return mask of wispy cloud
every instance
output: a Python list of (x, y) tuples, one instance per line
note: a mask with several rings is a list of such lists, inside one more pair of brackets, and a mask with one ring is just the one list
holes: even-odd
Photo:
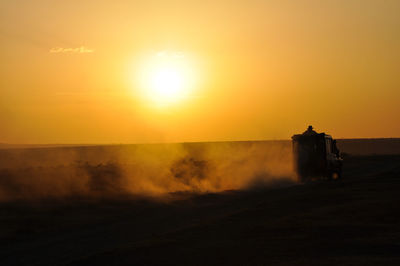
[(96, 50), (88, 48), (84, 46), (81, 46), (76, 48), (71, 48), (55, 47), (50, 49), (49, 52), (52, 53), (75, 53), (92, 53)]

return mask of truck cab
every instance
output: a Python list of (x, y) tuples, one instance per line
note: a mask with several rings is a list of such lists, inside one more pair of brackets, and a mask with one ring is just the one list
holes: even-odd
[(323, 133), (318, 133), (313, 130), (312, 126), (309, 126), (307, 130), (301, 134), (297, 134), (292, 137), (294, 163), (294, 167), (300, 182), (304, 182), (315, 179), (340, 179), (342, 171), (342, 159), (339, 151), (336, 145), (336, 141), (330, 135)]

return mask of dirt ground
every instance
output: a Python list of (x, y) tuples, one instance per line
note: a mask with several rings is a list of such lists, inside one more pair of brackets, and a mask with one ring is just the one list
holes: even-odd
[(162, 199), (124, 195), (96, 199), (78, 196), (59, 199), (52, 198), (26, 202), (22, 200), (0, 203), (0, 265), (400, 265), (400, 155), (346, 155), (342, 181), (297, 184), (292, 182), (273, 182), (247, 190), (200, 194), (192, 193), (172, 193)]

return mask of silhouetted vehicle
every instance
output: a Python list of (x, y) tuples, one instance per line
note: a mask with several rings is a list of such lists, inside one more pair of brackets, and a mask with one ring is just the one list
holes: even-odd
[(342, 172), (342, 159), (339, 151), (336, 145), (336, 140), (333, 140), (331, 136), (324, 133), (318, 133), (313, 130), (312, 126), (309, 126), (307, 130), (302, 134), (297, 134), (292, 136), (294, 163), (295, 171), (296, 171), (300, 182), (304, 182), (313, 179), (340, 179)]

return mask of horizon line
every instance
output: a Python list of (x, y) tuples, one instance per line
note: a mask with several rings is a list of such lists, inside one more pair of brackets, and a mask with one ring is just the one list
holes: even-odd
[[(142, 145), (173, 144), (177, 144), (194, 143), (192, 144), (201, 143), (211, 143), (234, 142), (252, 142), (275, 141), (291, 141), (291, 139), (256, 139), (252, 140), (250, 139), (248, 140), (223, 140), (201, 141), (188, 141), (156, 142), (139, 142), (135, 143), (121, 142), (97, 143), (12, 143), (0, 142), (0, 147), (3, 146), (102, 146), (123, 145)], [(364, 137), (360, 138), (334, 138), (337, 140), (387, 140), (400, 139), (400, 137)]]

